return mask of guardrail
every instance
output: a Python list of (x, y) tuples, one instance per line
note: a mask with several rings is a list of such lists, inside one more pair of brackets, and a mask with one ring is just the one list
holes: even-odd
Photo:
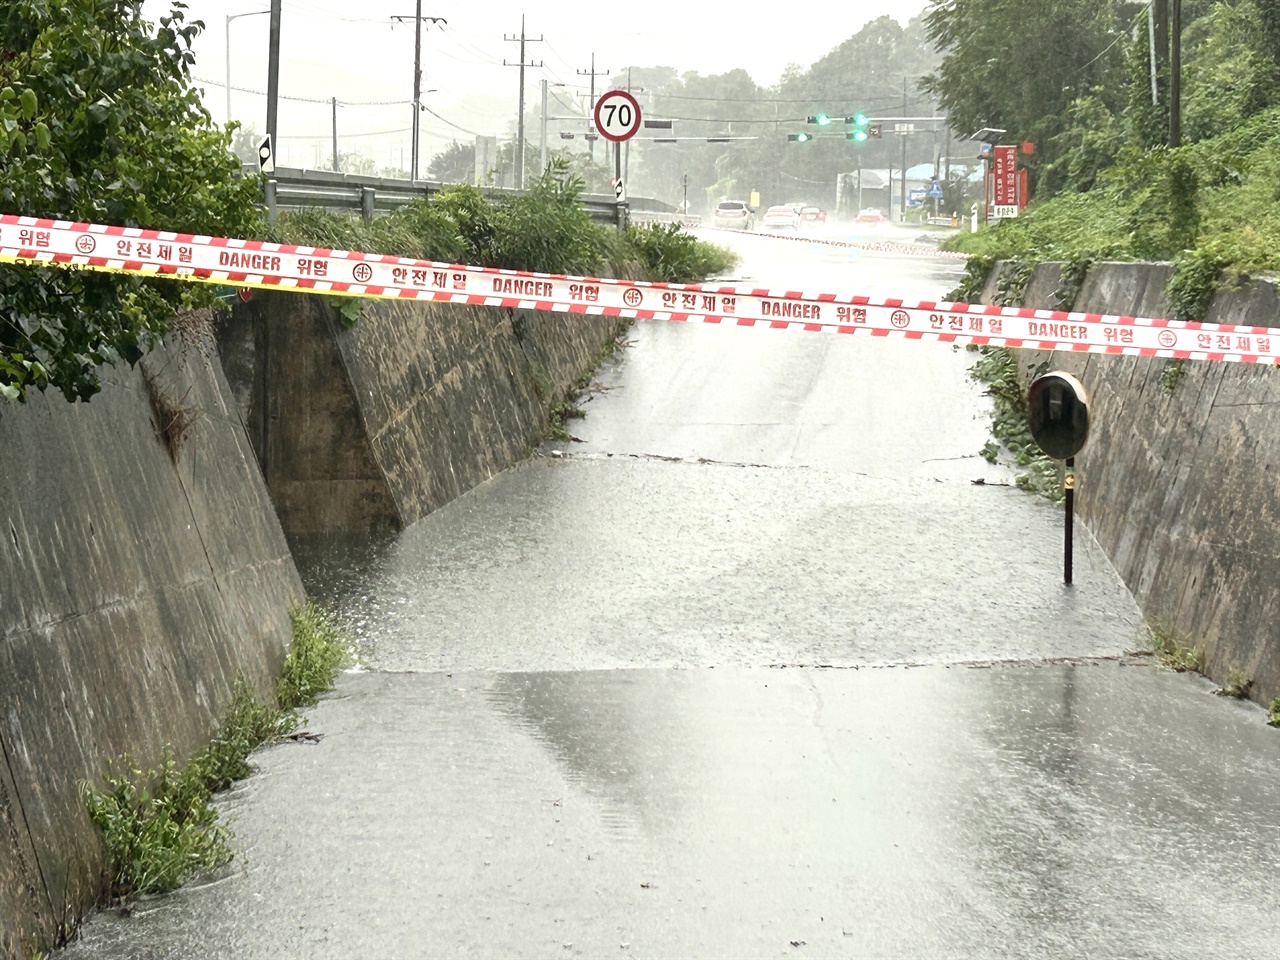
[[(428, 197), (451, 185), (434, 181), (414, 181), (346, 174), (329, 171), (277, 167), (268, 177), (266, 185), (266, 201), (269, 218), (274, 219), (278, 211), (317, 208), (358, 212), (367, 222), (380, 212), (390, 212), (416, 199)], [(631, 210), (667, 206), (663, 202), (647, 198), (636, 198), (620, 203), (612, 196), (584, 194), (580, 197), (582, 205), (596, 222), (623, 225), (629, 221)], [(525, 195), (527, 191), (482, 186), (481, 191), (489, 199), (509, 199)]]
[(651, 211), (645, 210), (631, 210), (629, 217), (631, 223), (678, 223), (685, 227), (699, 227), (703, 225), (702, 217), (681, 214), (674, 212)]

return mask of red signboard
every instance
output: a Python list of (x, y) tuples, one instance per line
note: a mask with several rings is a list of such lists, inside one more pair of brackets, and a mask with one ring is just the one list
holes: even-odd
[(1017, 148), (1011, 145), (994, 147), (993, 173), (994, 191), (993, 203), (995, 207), (1018, 206), (1018, 192)]

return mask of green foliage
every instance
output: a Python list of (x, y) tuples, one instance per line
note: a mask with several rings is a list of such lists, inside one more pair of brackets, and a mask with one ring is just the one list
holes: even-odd
[(1158, 660), (1167, 667), (1177, 672), (1202, 672), (1204, 665), (1204, 654), (1198, 647), (1189, 642), (1188, 638), (1166, 622), (1158, 621), (1151, 624), (1153, 651)]
[(962, 278), (958, 285), (944, 296), (944, 301), (974, 304), (981, 302), (981, 296), (987, 280), (995, 263), (994, 258), (976, 255), (968, 258)]
[(978, 347), (979, 358), (970, 369), (970, 377), (987, 386), (987, 393), (993, 400), (992, 440), (984, 448), (981, 455), (991, 463), (997, 462), (1002, 445), (1018, 470), (1015, 482), (1018, 487), (1058, 503), (1064, 501), (1064, 493), (1056, 462), (1043, 453), (1032, 438), (1029, 425), (1026, 393), (1020, 373), (1017, 353), (1008, 347)]
[(1171, 319), (1194, 321), (1204, 320), (1223, 273), (1224, 264), (1220, 257), (1208, 251), (1198, 250), (1179, 254), (1174, 260), (1172, 273), (1166, 285), (1166, 295)]
[(1123, 0), (980, 0), (931, 0), (924, 19), (927, 34), (944, 56), (939, 69), (925, 80), (924, 88), (936, 95), (955, 130), (969, 132), (988, 126), (1009, 130), (1008, 142), (1035, 141), (1038, 153), (1029, 161), (1033, 167), (1059, 163), (1066, 152), (1078, 154), (1066, 164), (1082, 167), (1082, 176), (1092, 175), (1100, 162), (1093, 155), (1111, 149), (1104, 144), (1114, 137), (1110, 130), (1102, 136), (1103, 147), (1092, 136), (1062, 137), (1075, 115), (1082, 122), (1097, 122), (1099, 116), (1113, 117), (1123, 104), (1125, 66), (1122, 44), (1138, 5)]
[(1229, 673), (1225, 682), (1222, 687), (1214, 691), (1216, 695), (1237, 699), (1247, 699), (1253, 685), (1253, 680), (1239, 670), (1234, 670)]
[(1274, 727), (1280, 727), (1280, 697), (1276, 697), (1272, 699), (1268, 712), (1268, 724)]
[(582, 180), (567, 175), (563, 166), (553, 164), (534, 181), (526, 193), (499, 207), (495, 217), (496, 229), (492, 262), (483, 265), (550, 273), (565, 273), (579, 275), (599, 275), (605, 263), (603, 252), (607, 248), (606, 227), (594, 222), (580, 203)]
[(290, 616), (293, 628), (293, 639), (283, 667), (275, 695), (282, 710), (289, 711), (315, 703), (319, 693), (330, 689), (339, 670), (352, 661), (351, 649), (333, 615), (309, 599), (302, 606), (291, 611)]
[(309, 600), (290, 613), (294, 634), (276, 690), (277, 703), (262, 704), (243, 680), (237, 681), (233, 696), (209, 745), (180, 765), (167, 747), (157, 768), (143, 770), (126, 755), (110, 765), (103, 779), (106, 789), (101, 791), (84, 782), (80, 786), (81, 796), (95, 825), (101, 830), (110, 863), (110, 895), (115, 898), (172, 891), (194, 875), (218, 868), (231, 860), (230, 835), (210, 801), (213, 794), (250, 775), (249, 755), (259, 746), (288, 734), (298, 725), (297, 709), (314, 703), (318, 693), (330, 688), (338, 670), (350, 659), (349, 647), (331, 614)]
[(101, 830), (111, 863), (110, 894), (117, 899), (140, 893), (164, 893), (181, 885), (192, 874), (213, 869), (230, 861), (231, 855), (226, 827), (220, 823), (199, 774), (181, 769), (169, 750), (165, 750), (158, 768), (144, 771), (124, 756), (103, 777), (107, 789), (102, 793), (81, 784), (82, 797), (96, 826)]
[(1052, 308), (1056, 310), (1069, 312), (1073, 310), (1074, 306), (1092, 263), (1089, 258), (1081, 258), (1062, 264), (1059, 284), (1053, 294)]
[(566, 421), (572, 419), (579, 419), (585, 417), (585, 411), (570, 400), (565, 400), (553, 405), (550, 411), (549, 420), (548, 434), (551, 439), (563, 441), (568, 441), (573, 439), (567, 430)]
[(258, 746), (287, 732), (296, 722), (293, 714), (257, 701), (251, 689), (240, 679), (218, 729), (208, 746), (180, 766), (167, 748), (158, 768), (142, 771), (125, 756), (113, 764), (104, 778), (107, 790), (99, 792), (82, 783), (81, 792), (92, 819), (102, 832), (111, 863), (111, 896), (118, 898), (147, 893), (162, 893), (177, 888), (192, 875), (219, 867), (230, 860), (229, 834), (210, 802), (212, 794), (249, 775), (248, 755)]
[[(192, 44), (202, 25), (186, 22), (181, 3), (156, 27), (137, 16), (136, 4), (122, 0), (42, 0), (0, 5), (0, 210), (10, 213), (198, 233), (253, 236), (258, 228), (258, 182), (241, 177), (228, 132), (215, 128), (191, 84)], [(136, 361), (163, 332), (178, 307), (208, 300), (209, 291), (195, 285), (24, 265), (0, 267), (0, 394), (21, 401), (30, 389), (58, 388), (68, 399), (87, 399), (99, 390), (96, 365)]]
[(427, 175), (430, 179), (445, 183), (469, 183), (473, 178), (476, 156), (474, 143), (462, 144), (453, 140), (446, 148), (432, 157), (427, 168)]
[(997, 279), (995, 295), (993, 301), (996, 305), (1020, 307), (1024, 305), (1026, 291), (1036, 264), (1016, 257), (1004, 264)]
[(459, 185), (445, 189), (433, 199), (443, 213), (455, 224), (466, 262), (481, 265), (489, 265), (495, 261), (499, 228), (497, 220), (497, 208), (487, 200), (476, 186)]
[(737, 264), (738, 257), (727, 249), (698, 239), (685, 232), (680, 224), (629, 226), (626, 235), (626, 243), (634, 253), (648, 279), (656, 282), (687, 283), (699, 281), (711, 276), (725, 273)]
[(1159, 382), (1162, 389), (1167, 393), (1173, 394), (1186, 375), (1186, 361), (1182, 359), (1167, 360), (1161, 374)]

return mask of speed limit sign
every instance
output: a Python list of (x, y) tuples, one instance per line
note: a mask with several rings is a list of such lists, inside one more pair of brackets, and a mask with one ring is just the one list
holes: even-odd
[(594, 113), (595, 125), (600, 134), (610, 141), (623, 142), (633, 137), (641, 126), (641, 111), (638, 102), (629, 92), (622, 90), (613, 90), (602, 95), (597, 102)]

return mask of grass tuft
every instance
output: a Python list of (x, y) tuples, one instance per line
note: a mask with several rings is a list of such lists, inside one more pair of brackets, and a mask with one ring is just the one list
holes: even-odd
[(1157, 621), (1151, 624), (1153, 651), (1156, 657), (1163, 665), (1177, 672), (1203, 672), (1204, 662), (1203, 652), (1169, 624), (1162, 621)]
[(293, 628), (293, 638), (276, 691), (277, 700), (282, 711), (291, 711), (315, 703), (319, 693), (330, 690), (338, 672), (353, 661), (350, 647), (332, 614), (320, 605), (309, 600), (289, 613)]
[(209, 745), (180, 765), (169, 747), (165, 747), (158, 767), (144, 770), (126, 755), (109, 764), (101, 790), (82, 782), (79, 789), (91, 819), (101, 832), (110, 860), (109, 895), (117, 901), (141, 894), (165, 893), (182, 885), (189, 877), (220, 868), (231, 860), (230, 834), (211, 802), (213, 794), (250, 775), (249, 754), (260, 745), (280, 738), (297, 727), (297, 709), (314, 703), (319, 692), (330, 688), (339, 669), (351, 660), (349, 646), (330, 613), (311, 601), (290, 612), (294, 634), (276, 690), (277, 704), (262, 703), (243, 679), (237, 681), (231, 700)]

